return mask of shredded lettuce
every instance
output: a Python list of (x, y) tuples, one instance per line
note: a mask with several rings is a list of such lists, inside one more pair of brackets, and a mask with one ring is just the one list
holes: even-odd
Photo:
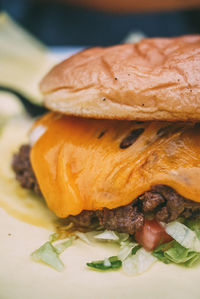
[(49, 242), (52, 243), (56, 241), (60, 238), (60, 234), (58, 233), (54, 233), (50, 235), (49, 238)]
[(61, 241), (56, 244), (51, 244), (59, 239), (59, 234), (56, 233), (51, 235), (50, 234), (49, 241), (44, 244), (39, 248), (32, 253), (31, 256), (34, 260), (38, 262), (42, 262), (50, 266), (58, 271), (63, 271), (64, 269), (64, 265), (59, 256), (65, 249), (72, 245), (73, 241), (76, 237), (71, 237)]
[(106, 241), (112, 241), (116, 242), (120, 244), (123, 242), (127, 241), (129, 238), (129, 234), (125, 233), (118, 233), (113, 231), (105, 230), (105, 231), (93, 237), (97, 240)]
[(106, 241), (118, 241), (119, 239), (119, 238), (115, 232), (113, 231), (105, 230), (105, 231), (93, 237), (96, 239)]
[(166, 264), (168, 264), (172, 262), (167, 256), (166, 258), (165, 252), (166, 254), (167, 250), (173, 246), (173, 242), (175, 241), (171, 241), (171, 242), (163, 244), (162, 244), (159, 246), (152, 252), (153, 256), (154, 256), (159, 260)]
[[(93, 261), (86, 264), (90, 268), (104, 271), (107, 270), (116, 270), (122, 268), (125, 273), (129, 275), (135, 275), (143, 273), (145, 271), (157, 260), (161, 261), (166, 264), (173, 263), (189, 267), (196, 265), (200, 260), (200, 220), (186, 220), (185, 224), (175, 221), (168, 224), (162, 224), (169, 235), (173, 237), (173, 241), (160, 245), (152, 252), (148, 252), (137, 243), (133, 241), (128, 234), (106, 230), (94, 236), (95, 240), (106, 242), (113, 242), (121, 246), (117, 256), (112, 256), (101, 260)], [(79, 238), (91, 246), (91, 242), (88, 238), (87, 234), (79, 232), (75, 232), (74, 236), (63, 240), (61, 235), (57, 233), (51, 234), (48, 241), (38, 249), (31, 254), (34, 260), (42, 262), (50, 266), (59, 271), (64, 270), (64, 265), (60, 258), (60, 254), (68, 247), (72, 245), (74, 239)]]
[(88, 263), (87, 262), (87, 266), (93, 269), (104, 270), (102, 271), (109, 270), (115, 270), (120, 269), (122, 264), (121, 260), (119, 260), (117, 256), (113, 256), (108, 258), (107, 258), (103, 260), (95, 261)]
[(118, 254), (118, 258), (122, 261), (123, 261), (131, 254), (132, 254), (133, 249), (138, 247), (138, 244), (137, 243), (129, 242), (128, 244), (122, 245), (120, 250)]
[(199, 253), (192, 251), (189, 250), (191, 249), (187, 249), (183, 247), (179, 244), (177, 242), (177, 244), (170, 248), (168, 250), (165, 255), (166, 257), (174, 263), (177, 264), (182, 264), (186, 266), (190, 266), (197, 262), (198, 258), (199, 260), (200, 255)]
[(55, 248), (50, 242), (47, 242), (44, 244), (38, 249), (31, 254), (32, 258), (36, 261), (38, 262), (42, 262), (52, 267), (58, 271), (63, 271), (64, 269), (64, 265), (62, 261), (60, 259), (56, 249)]
[(119, 243), (120, 245), (124, 243), (122, 242), (130, 242), (128, 241), (130, 236), (128, 235), (130, 234), (124, 233), (117, 233), (117, 234), (119, 238)]
[[(122, 264), (125, 272), (128, 272), (128, 274), (137, 274), (143, 272), (143, 268), (146, 269), (148, 263), (153, 260), (154, 262), (155, 258), (150, 254), (145, 251), (146, 255), (146, 257), (144, 255), (143, 249), (137, 257), (132, 260), (132, 257), (137, 254), (138, 250), (142, 247), (140, 245), (134, 242), (129, 241), (131, 240), (126, 240), (127, 236), (122, 236), (121, 234), (121, 240), (125, 240), (123, 241), (119, 241), (120, 237), (118, 240), (119, 245), (120, 243), (120, 250), (117, 256), (106, 258), (103, 260), (98, 261), (94, 261), (90, 263), (87, 263), (87, 267), (88, 266), (94, 269), (106, 270), (111, 269), (120, 269)], [(148, 259), (146, 259), (147, 256)]]
[(154, 263), (155, 263), (156, 259), (151, 253), (147, 251), (143, 248), (142, 248), (138, 250), (135, 255), (132, 255), (126, 258), (122, 263), (122, 268), (125, 273), (129, 275), (135, 275), (140, 274), (144, 272)]
[(131, 240), (127, 240), (121, 242), (120, 250), (117, 256), (106, 258), (103, 260), (98, 261), (94, 261), (90, 263), (87, 263), (87, 267), (88, 266), (94, 269), (106, 270), (113, 269), (118, 269), (123, 268), (124, 272), (130, 275), (134, 275), (139, 274), (147, 270), (156, 260), (156, 258), (149, 252), (142, 248), (140, 247), (142, 246), (137, 243), (129, 241)]
[(87, 233), (77, 232), (79, 231), (75, 232), (75, 234), (74, 235), (78, 237), (78, 238), (84, 242), (89, 245), (92, 245), (86, 234)]
[(72, 245), (73, 241), (75, 238), (76, 237), (70, 237), (72, 238), (67, 238), (66, 240), (59, 243), (55, 245), (54, 246), (54, 247), (56, 251), (59, 255), (63, 252), (70, 246)]
[(142, 246), (138, 244), (138, 245), (135, 246), (132, 250), (131, 254), (134, 255), (137, 253), (137, 252)]
[(194, 231), (189, 228), (185, 225), (179, 222), (175, 221), (166, 225), (165, 228), (166, 232), (181, 245), (184, 247), (189, 249), (193, 251), (200, 252), (200, 241)]
[(200, 220), (198, 219), (194, 219), (196, 220), (187, 220), (185, 223), (185, 225), (195, 232), (199, 240), (200, 240)]
[(172, 263), (179, 264), (183, 265), (187, 267), (190, 267), (194, 265), (198, 262), (200, 261), (200, 253), (198, 252), (193, 251), (180, 245), (177, 241), (173, 240), (173, 241), (161, 245), (155, 249), (152, 253), (156, 258), (166, 264)]
[(200, 262), (200, 239), (199, 241), (200, 233), (200, 222), (197, 220), (187, 220), (184, 225), (183, 223), (176, 221), (170, 223), (166, 225), (164, 224), (165, 229), (168, 234), (173, 237), (174, 240), (168, 243), (163, 244), (157, 247), (152, 253), (156, 258), (166, 264), (173, 263), (183, 265), (187, 267), (191, 267), (199, 262)]

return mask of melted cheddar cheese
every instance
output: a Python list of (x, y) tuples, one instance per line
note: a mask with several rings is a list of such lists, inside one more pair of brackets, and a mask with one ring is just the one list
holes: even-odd
[[(94, 210), (106, 207), (110, 209), (128, 204), (152, 186), (158, 184), (164, 184), (170, 186), (183, 196), (192, 200), (200, 202), (200, 127), (192, 125), (174, 124), (159, 122), (138, 123), (125, 121), (84, 119), (59, 115), (55, 113), (50, 113), (38, 120), (34, 127), (41, 125), (46, 128), (43, 134), (32, 147), (31, 154), (31, 163), (44, 197), (50, 209), (54, 211), (57, 216), (62, 217), (79, 214), (83, 210)], [(134, 141), (132, 145), (122, 148), (122, 141), (129, 141), (136, 131), (142, 132)]]

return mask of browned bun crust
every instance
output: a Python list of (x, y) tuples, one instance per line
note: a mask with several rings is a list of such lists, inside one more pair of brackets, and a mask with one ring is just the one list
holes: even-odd
[(159, 38), (145, 39), (138, 43), (134, 44), (127, 44), (104, 48), (92, 48), (81, 52), (64, 61), (53, 68), (42, 81), (40, 86), (41, 90), (44, 95), (45, 104), (49, 109), (70, 115), (75, 115), (84, 117), (118, 119), (137, 120), (157, 120), (180, 121), (190, 120), (193, 121), (200, 120), (200, 35), (189, 35), (176, 38)]

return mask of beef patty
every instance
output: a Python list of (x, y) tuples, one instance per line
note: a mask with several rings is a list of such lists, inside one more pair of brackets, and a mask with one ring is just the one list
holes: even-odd
[(30, 146), (28, 145), (22, 145), (20, 148), (18, 153), (14, 155), (12, 163), (12, 167), (16, 174), (16, 178), (20, 183), (20, 184), (23, 188), (33, 190), (36, 194), (41, 195), (41, 192), (35, 176), (31, 165), (30, 158)]
[[(107, 229), (132, 234), (142, 227), (144, 223), (144, 219), (147, 214), (152, 213), (156, 219), (167, 223), (176, 219), (179, 217), (190, 218), (196, 218), (200, 216), (200, 203), (194, 202), (179, 195), (176, 191), (169, 187), (164, 185), (156, 185), (129, 204), (118, 208), (112, 209), (103, 208), (102, 210), (92, 211), (82, 211), (78, 216), (69, 216), (68, 219), (81, 227), (90, 227), (95, 220), (102, 226)], [(13, 158), (12, 167), (16, 174), (16, 178), (22, 187), (32, 190), (41, 196), (41, 192), (32, 168), (30, 161), (30, 145), (22, 145), (17, 154), (15, 154)]]

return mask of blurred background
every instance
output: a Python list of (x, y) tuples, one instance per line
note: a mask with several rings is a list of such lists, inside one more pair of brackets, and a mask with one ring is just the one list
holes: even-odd
[(193, 33), (200, 33), (200, 0), (167, 0), (163, 1), (151, 0), (92, 0), (53, 0), (48, 1), (44, 0), (0, 0), (0, 9), (5, 11), (10, 14), (13, 18), (47, 45), (52, 46), (93, 46), (100, 45), (104, 46), (116, 44), (121, 42), (131, 33), (141, 33), (149, 37), (160, 36), (174, 36)]

